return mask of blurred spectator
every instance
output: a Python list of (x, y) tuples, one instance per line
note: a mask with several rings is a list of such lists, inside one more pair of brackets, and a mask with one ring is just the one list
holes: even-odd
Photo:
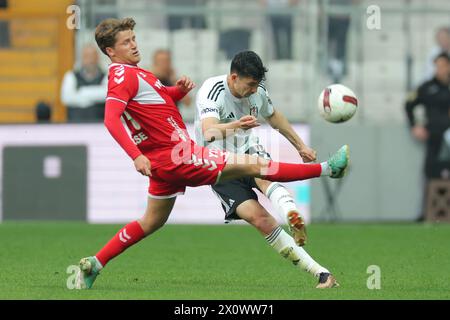
[(97, 50), (93, 45), (87, 45), (82, 49), (81, 67), (73, 71), (68, 71), (65, 75), (62, 83), (61, 94), (61, 100), (67, 107), (69, 122), (99, 122), (103, 121), (104, 115), (104, 102), (106, 97), (107, 87), (107, 77), (101, 69), (99, 65), (99, 58)]
[(275, 59), (292, 59), (292, 35), (293, 23), (292, 14), (285, 14), (276, 12), (277, 10), (288, 9), (298, 4), (299, 0), (260, 0), (263, 6), (267, 7), (268, 11), (268, 16), (272, 30), (273, 38), (273, 43), (275, 47)]
[(435, 65), (434, 60), (440, 53), (445, 52), (450, 54), (450, 27), (442, 27), (437, 30), (436, 35), (436, 44), (430, 51), (427, 58), (426, 65), (425, 76), (423, 80), (425, 81), (429, 80), (433, 78), (435, 73)]
[[(0, 48), (6, 48), (10, 46), (10, 35), (9, 24), (8, 20), (2, 21), (0, 19)], [(0, 0), (0, 10), (5, 9), (7, 9), (8, 5), (7, 0)]]
[[(334, 83), (339, 83), (346, 74), (347, 72), (347, 38), (350, 21), (350, 13), (345, 13), (339, 14), (333, 13), (328, 16), (328, 67), (328, 71)], [(343, 8), (351, 8), (351, 5), (359, 1), (351, 0), (330, 0), (329, 4)]]
[[(174, 86), (177, 80), (177, 76), (172, 65), (171, 54), (169, 50), (163, 49), (159, 49), (154, 52), (153, 56), (152, 65), (150, 69), (153, 74), (160, 80), (163, 85), (168, 86)], [(189, 94), (179, 101), (185, 106), (188, 107), (191, 105), (191, 98)], [(180, 107), (180, 103), (177, 103), (177, 106)]]
[[(168, 14), (168, 27), (170, 31), (181, 29), (206, 29), (206, 20), (204, 14)], [(178, 8), (182, 9), (185, 8), (189, 9), (197, 7), (197, 8), (202, 7), (206, 5), (206, 0), (166, 0), (166, 3), (169, 8)]]
[(38, 102), (35, 109), (36, 121), (39, 123), (49, 123), (51, 119), (51, 109), (50, 105), (45, 102), (41, 101), (39, 102)]
[[(448, 54), (444, 52), (436, 57), (434, 61), (435, 65), (435, 71), (433, 79), (427, 81), (420, 86), (417, 91), (412, 93), (407, 102), (405, 107), (412, 135), (416, 140), (426, 143), (426, 149), (424, 169), (425, 177), (425, 193), (430, 179), (445, 177), (450, 169), (450, 164), (449, 160), (443, 161), (439, 158), (445, 148), (444, 133), (450, 126), (450, 58)], [(419, 121), (415, 114), (415, 108), (420, 105), (424, 106), (425, 116), (424, 121)], [(423, 211), (425, 206), (425, 200), (422, 206)], [(420, 220), (425, 216), (423, 212)]]

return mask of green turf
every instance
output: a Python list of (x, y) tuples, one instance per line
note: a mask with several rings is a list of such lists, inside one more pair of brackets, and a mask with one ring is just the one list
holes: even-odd
[[(7, 223), (0, 224), (0, 299), (290, 299), (450, 299), (450, 225), (425, 225), (403, 224), (376, 225), (364, 224), (318, 224), (308, 227), (309, 243), (305, 248), (316, 260), (331, 270), (341, 284), (340, 288), (328, 290), (315, 290), (316, 279), (295, 267), (278, 255), (252, 227), (239, 225), (209, 226), (184, 226), (168, 225), (149, 238), (129, 249), (121, 256), (111, 262), (98, 277), (93, 289), (86, 291), (69, 290), (66, 286), (68, 265), (77, 263), (81, 257), (94, 254), (120, 227), (116, 225), (90, 225), (78, 223)], [(366, 268), (370, 265), (378, 265), (381, 269), (381, 290), (369, 290), (366, 285), (369, 275)]]

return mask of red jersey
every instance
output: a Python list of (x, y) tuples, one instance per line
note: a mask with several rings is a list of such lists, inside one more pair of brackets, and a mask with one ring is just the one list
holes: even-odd
[[(113, 136), (133, 160), (141, 154), (145, 154), (151, 162), (153, 169), (167, 164), (170, 159), (163, 159), (163, 155), (167, 149), (171, 149), (181, 142), (191, 142), (181, 115), (175, 103), (186, 95), (176, 87), (166, 87), (150, 72), (133, 65), (113, 63), (109, 66), (108, 87), (105, 110), (105, 124)], [(131, 133), (133, 144), (123, 127), (122, 123), (117, 121), (117, 115), (121, 115)], [(117, 126), (122, 126), (122, 130)]]

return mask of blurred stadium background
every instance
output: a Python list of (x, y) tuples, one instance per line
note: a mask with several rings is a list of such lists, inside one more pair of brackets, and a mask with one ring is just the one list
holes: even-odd
[[(346, 142), (351, 148), (351, 165), (348, 175), (338, 182), (321, 179), (288, 185), (309, 222), (413, 222), (420, 216), (423, 193), (423, 170), (424, 146), (411, 137), (404, 108), (408, 92), (422, 83), (429, 53), (435, 45), (435, 33), (439, 28), (450, 26), (450, 0), (355, 0), (351, 1), (301, 0), (291, 8), (272, 8), (263, 6), (259, 0), (210, 0), (204, 1), (128, 0), (0, 0), (0, 222), (14, 223), (19, 220), (44, 221), (78, 220), (94, 223), (124, 223), (140, 217), (146, 205), (147, 180), (135, 172), (132, 163), (109, 135), (102, 123), (67, 123), (67, 109), (61, 100), (60, 91), (64, 74), (79, 64), (83, 46), (94, 42), (94, 29), (101, 20), (108, 17), (133, 17), (137, 22), (136, 33), (142, 59), (140, 66), (148, 69), (155, 49), (170, 49), (177, 74), (190, 76), (199, 86), (208, 77), (228, 72), (231, 56), (241, 49), (250, 49), (259, 53), (269, 70), (266, 83), (274, 105), (284, 113), (307, 142), (318, 151), (321, 160)], [(223, 224), (223, 214), (216, 199), (207, 187), (189, 190), (184, 197), (179, 197), (169, 223)], [(329, 124), (319, 117), (316, 106), (319, 94), (324, 87), (337, 81), (353, 89), (359, 100), (359, 108), (354, 118), (343, 124)], [(292, 51), (289, 58), (279, 58), (268, 18), (270, 11), (292, 19)], [(334, 71), (330, 54), (328, 25), (332, 16), (344, 17), (345, 72)], [(291, 146), (264, 126), (259, 131), (278, 158), (287, 161), (299, 161)], [(181, 17), (190, 15), (200, 16), (205, 24), (201, 27), (186, 23), (171, 31), (169, 16)], [(442, 199), (434, 203), (440, 214), (431, 221), (449, 220), (449, 195), (441, 192)], [(43, 102), (51, 107), (51, 123), (38, 123), (35, 106)], [(371, 30), (367, 24), (374, 11), (367, 10), (373, 4), (380, 9), (381, 29)], [(192, 132), (195, 106), (181, 106), (182, 114)], [(112, 227), (95, 246), (101, 245), (116, 228)], [(101, 66), (107, 71), (108, 59), (102, 55)], [(449, 240), (448, 233), (440, 232), (440, 241)], [(330, 231), (321, 226), (316, 235)], [(13, 234), (4, 231), (5, 240)], [(448, 180), (444, 180), (444, 191), (448, 186)], [(417, 238), (423, 233), (416, 230)]]

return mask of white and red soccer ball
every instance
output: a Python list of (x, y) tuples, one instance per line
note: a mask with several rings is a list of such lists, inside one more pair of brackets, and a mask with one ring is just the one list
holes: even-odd
[(344, 122), (352, 118), (355, 113), (357, 109), (358, 102), (356, 96), (352, 90), (343, 85), (339, 84), (332, 84), (324, 89), (321, 93), (318, 100), (318, 107), (320, 115), (327, 121), (334, 123)]

